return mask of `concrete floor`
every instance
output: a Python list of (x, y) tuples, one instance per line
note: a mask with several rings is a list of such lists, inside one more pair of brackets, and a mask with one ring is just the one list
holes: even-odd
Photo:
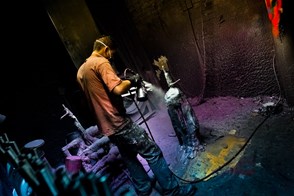
[[(146, 125), (139, 114), (133, 116), (136, 121), (147, 130), (149, 134), (161, 148), (170, 168), (175, 174), (181, 183), (195, 183), (198, 189), (196, 195), (211, 196), (229, 195), (268, 196), (286, 196), (294, 195), (294, 160), (293, 156), (294, 148), (294, 121), (293, 108), (289, 108), (284, 100), (274, 97), (237, 98), (235, 97), (221, 97), (209, 99), (199, 104), (196, 100), (190, 100), (192, 106), (200, 125), (200, 134), (199, 139), (204, 147), (204, 151), (197, 151), (196, 157), (192, 159), (187, 158), (187, 155), (180, 147), (177, 137), (173, 136), (174, 131), (165, 106), (155, 97), (149, 99), (145, 113)], [(114, 196), (122, 196), (122, 190), (130, 190), (123, 196), (136, 196), (132, 187), (131, 181), (126, 180), (124, 184), (114, 192)], [(160, 187), (156, 186), (150, 196), (160, 196)], [(145, 160), (139, 157), (144, 166), (148, 171), (148, 165)], [(45, 154), (50, 157), (50, 153), (57, 154), (54, 150), (49, 150)], [(273, 104), (279, 103), (277, 107), (264, 107)]]
[[(294, 138), (294, 127), (293, 110), (277, 98), (273, 97), (239, 98), (231, 97), (221, 97), (210, 99), (203, 103), (193, 105), (193, 100), (191, 100), (192, 105), (200, 124), (201, 140), (206, 149), (202, 152), (198, 152), (197, 156), (193, 159), (187, 159), (183, 151), (181, 151), (176, 137), (169, 137), (173, 130), (169, 117), (164, 107), (157, 111), (147, 122), (148, 126), (151, 131), (152, 136), (161, 148), (173, 172), (178, 176), (181, 183), (195, 183), (198, 188), (197, 195), (256, 195), (260, 196), (279, 195), (294, 195), (294, 160), (293, 156), (294, 148), (293, 142)], [(270, 107), (266, 108), (266, 106), (279, 101), (280, 108), (274, 110)], [(161, 195), (156, 190), (151, 195)]]

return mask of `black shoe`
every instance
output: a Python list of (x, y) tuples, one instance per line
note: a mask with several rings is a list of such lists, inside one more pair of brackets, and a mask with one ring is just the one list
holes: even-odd
[(181, 185), (178, 189), (175, 194), (175, 196), (194, 196), (197, 190), (196, 186), (195, 186), (191, 184), (186, 184), (188, 185)]

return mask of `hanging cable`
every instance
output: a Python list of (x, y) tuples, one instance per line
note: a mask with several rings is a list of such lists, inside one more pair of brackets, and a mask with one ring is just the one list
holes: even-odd
[[(129, 93), (131, 96), (129, 97), (131, 97), (140, 115), (143, 120), (144, 124), (145, 124), (149, 134), (152, 140), (155, 141), (153, 136), (148, 125), (146, 120), (137, 103), (137, 99), (136, 101), (135, 96), (132, 96), (132, 93), (129, 89)], [(141, 82), (140, 80), (140, 85), (142, 86), (138, 87), (137, 85), (137, 89), (136, 94), (137, 94), (137, 98), (140, 98), (140, 100), (145, 101), (146, 101), (147, 97), (143, 96), (145, 98), (142, 98), (140, 97), (142, 92), (143, 91), (144, 91), (144, 93), (147, 93), (147, 89), (146, 91), (144, 85), (143, 79)], [(135, 73), (132, 69), (126, 68), (124, 71), (124, 78), (127, 78), (127, 71), (128, 71), (134, 75), (138, 73)], [(141, 89), (144, 89), (145, 90), (143, 90)], [(144, 87), (144, 88), (143, 88), (141, 87)]]
[[(138, 105), (134, 97), (131, 96), (133, 101), (134, 102), (136, 107), (137, 107), (138, 112), (139, 112), (141, 117), (143, 120), (144, 124), (145, 124), (150, 136), (153, 141), (155, 141), (153, 136), (151, 132), (147, 122), (145, 118)], [(131, 92), (130, 93), (131, 95)]]

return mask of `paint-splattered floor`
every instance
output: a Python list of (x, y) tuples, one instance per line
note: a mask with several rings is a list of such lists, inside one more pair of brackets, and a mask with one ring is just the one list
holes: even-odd
[[(270, 104), (279, 102), (278, 98), (270, 97), (244, 98), (226, 97), (220, 97), (207, 100), (206, 102), (192, 105), (200, 124), (201, 140), (205, 146), (205, 151), (199, 152), (194, 159), (188, 159), (181, 151), (176, 137), (170, 137), (169, 135), (174, 132), (167, 113), (164, 107), (156, 112), (147, 122), (153, 138), (161, 148), (172, 170), (179, 178), (182, 183), (196, 183), (198, 190), (196, 195), (263, 195), (267, 196), (272, 195), (294, 195), (294, 160), (293, 156), (294, 148), (294, 125), (293, 112), (284, 101), (280, 101), (278, 107), (272, 108)], [(152, 196), (160, 195), (157, 191), (153, 191)]]
[[(277, 107), (272, 107), (273, 102), (275, 105), (280, 99), (273, 97), (242, 98), (230, 97), (219, 97), (206, 100), (200, 104), (195, 100), (190, 100), (193, 108), (200, 124), (200, 139), (205, 147), (204, 151), (198, 152), (196, 157), (192, 159), (187, 158), (187, 156), (180, 148), (177, 137), (173, 136), (174, 131), (165, 106), (161, 102), (156, 99), (150, 99), (151, 104), (146, 107), (147, 112), (143, 112), (147, 123), (146, 125), (139, 116), (133, 116), (148, 132), (160, 147), (171, 169), (178, 178), (181, 183), (195, 183), (198, 189), (196, 195), (205, 196), (237, 196), (242, 195), (255, 196), (290, 196), (294, 195), (294, 160), (293, 156), (294, 148), (294, 113), (293, 108), (289, 108), (285, 101), (280, 101)], [(116, 191), (114, 196), (136, 196), (133, 190), (131, 183), (126, 183)], [(46, 152), (47, 157), (59, 158), (51, 155), (57, 154), (55, 149), (48, 149)], [(157, 185), (150, 196), (160, 196), (160, 189)], [(140, 159), (147, 169), (149, 168), (144, 159)], [(128, 194), (122, 195), (123, 190), (129, 190)], [(136, 108), (127, 108), (130, 109), (136, 110)]]

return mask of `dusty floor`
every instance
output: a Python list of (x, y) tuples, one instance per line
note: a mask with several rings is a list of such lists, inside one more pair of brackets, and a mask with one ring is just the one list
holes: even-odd
[[(294, 148), (294, 113), (293, 108), (288, 108), (286, 102), (275, 97), (238, 98), (234, 97), (220, 97), (207, 100), (200, 104), (195, 100), (190, 100), (200, 125), (200, 134), (199, 139), (204, 147), (204, 151), (198, 151), (195, 158), (189, 159), (185, 153), (180, 148), (177, 137), (173, 136), (174, 131), (165, 106), (156, 99), (149, 100), (151, 103), (144, 114), (146, 121), (146, 125), (139, 115), (133, 116), (141, 126), (145, 127), (150, 135), (160, 147), (171, 169), (178, 178), (181, 183), (195, 183), (198, 189), (196, 195), (211, 196), (229, 195), (230, 196), (240, 195), (257, 196), (286, 196), (294, 195), (294, 160), (293, 156)], [(136, 196), (133, 190), (131, 182), (124, 179), (125, 183), (114, 192), (114, 196)], [(151, 196), (160, 196), (160, 191), (157, 185), (153, 191)], [(46, 152), (47, 157), (51, 157), (52, 152), (58, 158), (55, 148)], [(144, 166), (148, 171), (148, 166), (144, 159), (140, 159)], [(134, 109), (134, 114), (136, 109), (128, 107), (129, 111)], [(126, 189), (128, 194), (122, 194)], [(271, 106), (278, 103), (276, 108)], [(159, 105), (153, 109), (155, 104)]]
[[(200, 124), (201, 140), (206, 149), (202, 152), (198, 152), (197, 156), (193, 159), (187, 159), (182, 150), (181, 151), (176, 137), (168, 136), (174, 131), (167, 113), (164, 108), (157, 111), (152, 117), (147, 120), (147, 124), (151, 132), (152, 136), (161, 148), (172, 170), (179, 178), (182, 183), (196, 183), (198, 190), (196, 195), (267, 195), (294, 195), (294, 160), (293, 156), (294, 148), (293, 142), (294, 138), (294, 126), (293, 111), (283, 102), (274, 97), (241, 98), (229, 97), (221, 97), (208, 100), (201, 104), (193, 104), (193, 100), (191, 100), (192, 105)], [(264, 106), (279, 102), (279, 107), (273, 108)], [(158, 192), (154, 191), (152, 195), (160, 195)], [(143, 122), (142, 126), (146, 126)]]

